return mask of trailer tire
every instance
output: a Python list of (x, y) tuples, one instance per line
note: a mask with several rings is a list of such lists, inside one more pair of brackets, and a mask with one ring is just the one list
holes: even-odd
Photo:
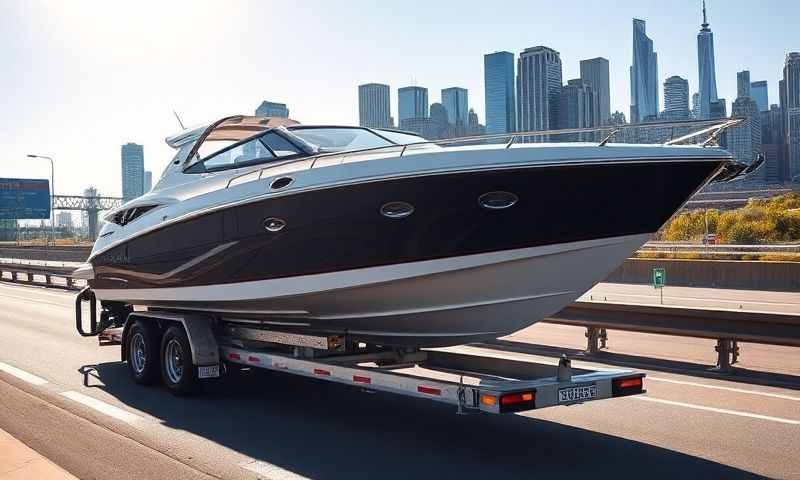
[(127, 357), (128, 368), (134, 382), (144, 385), (150, 385), (158, 381), (160, 373), (160, 357), (159, 352), (160, 340), (160, 331), (154, 323), (136, 319), (126, 337)]
[(175, 395), (179, 396), (191, 394), (197, 390), (198, 382), (196, 368), (192, 361), (191, 345), (184, 329), (178, 325), (173, 325), (166, 330), (161, 343), (161, 374), (164, 385)]

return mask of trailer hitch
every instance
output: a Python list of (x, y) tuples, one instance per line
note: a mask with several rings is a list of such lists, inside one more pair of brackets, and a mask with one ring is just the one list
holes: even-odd
[[(104, 310), (101, 312), (99, 324), (97, 318), (97, 301), (94, 292), (87, 286), (80, 291), (76, 297), (75, 306), (76, 329), (80, 335), (84, 337), (97, 336), (110, 326), (112, 322), (110, 321), (108, 313)], [(84, 330), (82, 318), (82, 305), (84, 301), (89, 301), (90, 319), (90, 328), (88, 332)]]

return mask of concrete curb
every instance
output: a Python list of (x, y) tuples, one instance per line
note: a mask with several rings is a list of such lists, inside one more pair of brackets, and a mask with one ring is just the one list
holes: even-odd
[(6, 432), (0, 428), (0, 480), (32, 479), (45, 480), (76, 480), (78, 479)]

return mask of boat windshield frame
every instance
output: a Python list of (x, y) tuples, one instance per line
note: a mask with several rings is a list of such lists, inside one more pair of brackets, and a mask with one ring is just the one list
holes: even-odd
[[(199, 150), (203, 144), (219, 125), (234, 117), (227, 117), (208, 127), (195, 143), (185, 162), (183, 173), (190, 174), (201, 174), (253, 166), (265, 163), (282, 162), (288, 160), (294, 160), (319, 155), (339, 154), (354, 151), (381, 149), (389, 147), (401, 147), (405, 145), (394, 141), (386, 135), (382, 135), (380, 130), (357, 126), (329, 125), (301, 125), (297, 124), (288, 126), (281, 125), (263, 130), (221, 148), (204, 157), (199, 157)], [(261, 142), (272, 155), (271, 157), (257, 158), (236, 164), (207, 169), (197, 165), (203, 165), (207, 161), (230, 150), (234, 149), (271, 133), (276, 133), (295, 147), (299, 153), (292, 155), (278, 156), (266, 142)], [(334, 150), (318, 146), (293, 133), (298, 130), (334, 130), (352, 129), (367, 132), (386, 144), (365, 148), (345, 148)], [(418, 138), (420, 144), (428, 141), (412, 132), (397, 130), (396, 133)]]

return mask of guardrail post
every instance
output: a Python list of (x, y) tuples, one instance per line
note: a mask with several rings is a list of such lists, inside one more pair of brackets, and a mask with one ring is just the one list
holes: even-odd
[(74, 285), (74, 281), (72, 277), (68, 276), (64, 279), (66, 280), (66, 285), (67, 289), (73, 289)]
[(739, 351), (738, 341), (728, 339), (718, 339), (715, 349), (718, 354), (717, 365), (713, 369), (713, 370), (724, 373), (730, 373), (734, 371), (733, 365), (738, 361)]
[(51, 286), (52, 284), (51, 275), (47, 274), (45, 276), (45, 282), (47, 286)]
[(586, 354), (594, 354), (598, 353), (599, 349), (598, 343), (600, 336), (600, 329), (596, 327), (587, 327), (587, 331), (585, 335), (587, 339), (587, 347), (585, 351)]

